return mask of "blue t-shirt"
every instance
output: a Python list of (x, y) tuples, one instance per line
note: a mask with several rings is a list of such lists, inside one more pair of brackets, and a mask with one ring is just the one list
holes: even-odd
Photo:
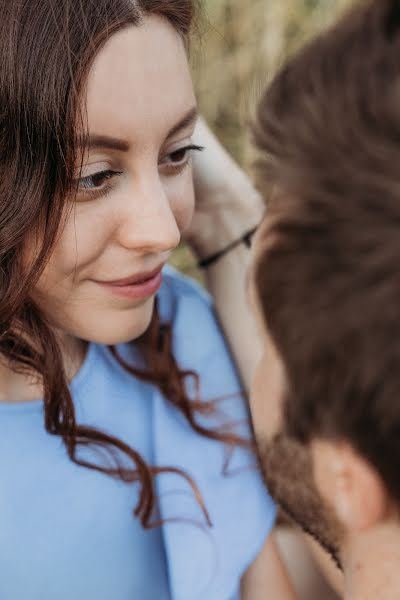
[[(0, 404), (0, 600), (232, 600), (238, 598), (240, 579), (261, 548), (274, 522), (275, 508), (246, 452), (236, 448), (229, 462), (229, 476), (222, 475), (227, 453), (222, 444), (197, 434), (155, 386), (140, 381), (125, 371), (116, 361), (106, 346), (90, 343), (84, 363), (70, 385), (78, 423), (91, 425), (123, 440), (136, 449), (150, 464), (177, 467), (188, 473), (198, 485), (212, 522), (211, 528), (206, 525), (202, 511), (188, 483), (179, 475), (165, 474), (157, 477), (156, 484), (164, 526), (146, 531), (132, 514), (138, 498), (138, 487), (71, 463), (60, 437), (50, 435), (44, 430), (42, 401)], [(166, 269), (158, 300), (161, 319), (173, 323), (173, 347), (180, 367), (194, 370), (200, 375), (200, 397), (205, 400), (225, 397), (217, 417), (201, 419), (209, 428), (227, 421), (243, 422), (247, 415), (237, 376), (215, 318), (209, 296), (196, 285), (170, 269)], [(117, 350), (130, 362), (139, 364), (140, 356), (134, 344), (121, 344)], [(93, 453), (90, 458), (99, 461), (107, 459)]]

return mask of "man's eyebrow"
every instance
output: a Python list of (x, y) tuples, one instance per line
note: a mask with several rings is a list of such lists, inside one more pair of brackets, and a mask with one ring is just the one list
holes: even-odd
[(194, 106), (183, 116), (178, 123), (171, 128), (167, 135), (167, 140), (174, 136), (182, 130), (187, 128), (192, 125), (194, 125), (197, 120), (199, 115), (198, 110), (196, 106)]
[[(116, 150), (122, 152), (128, 152), (130, 148), (129, 141), (105, 135), (93, 134), (88, 137), (86, 141), (84, 138), (77, 139), (77, 143), (79, 147), (86, 147), (91, 150), (101, 148)], [(167, 135), (167, 139), (171, 138), (182, 130), (194, 124), (198, 117), (198, 112), (197, 107), (192, 107), (182, 118), (178, 123), (171, 128)]]

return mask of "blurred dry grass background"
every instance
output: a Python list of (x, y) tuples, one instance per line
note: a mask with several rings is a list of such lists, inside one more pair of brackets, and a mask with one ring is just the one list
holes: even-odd
[[(248, 134), (248, 125), (255, 112), (255, 107), (264, 87), (285, 59), (309, 38), (322, 30), (335, 20), (342, 11), (355, 2), (355, 0), (201, 0), (201, 13), (198, 33), (194, 39), (191, 50), (192, 70), (200, 108), (217, 135), (239, 163), (248, 171), (251, 161), (251, 146)], [(193, 267), (194, 260), (187, 248), (183, 246), (174, 254), (173, 263), (182, 270), (196, 277), (196, 271)]]

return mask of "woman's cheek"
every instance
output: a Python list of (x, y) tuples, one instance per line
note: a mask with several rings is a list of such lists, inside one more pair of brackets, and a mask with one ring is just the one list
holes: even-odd
[(88, 203), (85, 207), (79, 207), (71, 213), (58, 241), (51, 260), (52, 266), (59, 276), (68, 277), (72, 276), (76, 271), (80, 273), (92, 264), (102, 252), (111, 233), (107, 229), (111, 227), (112, 219), (112, 215), (110, 215), (97, 204)]
[(191, 168), (188, 168), (180, 177), (175, 180), (174, 185), (171, 184), (168, 195), (170, 200), (170, 205), (177, 223), (179, 230), (183, 233), (190, 225), (193, 217), (195, 206), (195, 198), (193, 181)]

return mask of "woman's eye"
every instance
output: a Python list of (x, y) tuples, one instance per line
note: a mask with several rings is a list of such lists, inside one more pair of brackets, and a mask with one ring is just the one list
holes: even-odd
[(203, 147), (194, 145), (190, 145), (178, 149), (168, 154), (162, 162), (162, 164), (175, 170), (186, 165), (189, 161), (191, 154), (195, 151), (199, 151), (203, 150)]
[(182, 148), (170, 154), (170, 159), (173, 164), (184, 162), (189, 156), (190, 149), (188, 148)]
[(79, 179), (78, 187), (79, 191), (83, 191), (101, 189), (104, 185), (109, 180), (116, 175), (120, 175), (121, 173), (115, 171), (109, 170), (105, 170)]

